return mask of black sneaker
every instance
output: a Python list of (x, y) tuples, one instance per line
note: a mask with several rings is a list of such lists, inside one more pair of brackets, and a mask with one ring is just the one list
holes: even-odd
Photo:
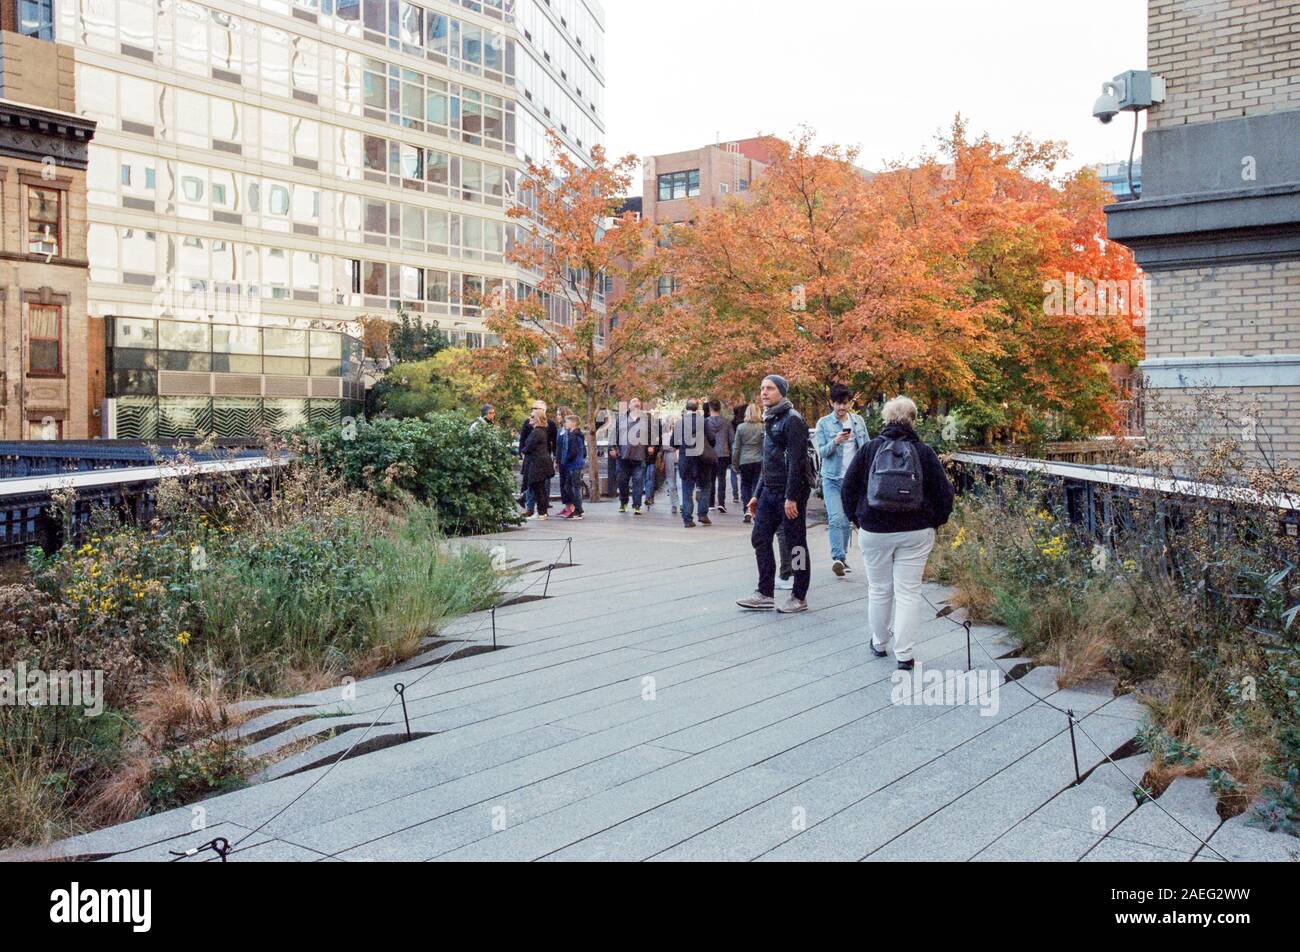
[(718, 512), (722, 514), (726, 514), (727, 510), (724, 505), (719, 505), (717, 508)]
[(887, 650), (883, 649), (879, 649), (874, 646), (874, 644), (871, 644), (871, 650), (874, 656), (878, 658), (883, 658), (888, 656)]
[(914, 669), (915, 664), (914, 660), (909, 660), (905, 661), (899, 661), (897, 665), (898, 670), (911, 671)]

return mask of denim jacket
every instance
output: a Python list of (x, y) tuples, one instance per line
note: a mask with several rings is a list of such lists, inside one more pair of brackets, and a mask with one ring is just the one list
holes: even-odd
[[(818, 420), (815, 432), (816, 446), (822, 458), (821, 475), (823, 479), (842, 479), (844, 475), (843, 462), (843, 447), (834, 443), (835, 438), (843, 428), (843, 425), (833, 412)], [(850, 412), (848, 420), (854, 431), (857, 452), (862, 452), (870, 440), (866, 424), (862, 416)]]

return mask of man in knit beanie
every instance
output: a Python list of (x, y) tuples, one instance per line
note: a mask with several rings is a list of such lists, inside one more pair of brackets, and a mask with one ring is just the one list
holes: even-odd
[[(806, 600), (810, 579), (810, 562), (806, 536), (806, 508), (810, 490), (807, 454), (809, 431), (806, 423), (788, 399), (788, 381), (778, 373), (764, 377), (760, 390), (760, 401), (764, 408), (764, 434), (762, 474), (752, 499), (748, 500), (748, 511), (754, 519), (751, 540), (755, 552), (759, 578), (758, 589), (752, 596), (738, 600), (737, 605), (748, 610), (794, 613), (808, 610)], [(778, 606), (774, 600), (776, 566), (772, 542), (778, 531), (783, 531), (790, 550), (794, 581), (791, 597)]]

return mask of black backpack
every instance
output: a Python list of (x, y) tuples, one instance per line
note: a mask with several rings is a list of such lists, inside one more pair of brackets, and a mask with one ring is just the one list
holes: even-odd
[(924, 499), (922, 466), (917, 446), (905, 439), (886, 439), (878, 448), (872, 462), (868, 479), (867, 494), (868, 507), (888, 512), (914, 512), (922, 507)]

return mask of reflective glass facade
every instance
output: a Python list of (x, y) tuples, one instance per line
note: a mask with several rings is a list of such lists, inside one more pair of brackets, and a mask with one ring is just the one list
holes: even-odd
[[(90, 308), (95, 316), (295, 329), (347, 326), (361, 317), (395, 313), (399, 306), (438, 325), (456, 343), (474, 346), (491, 342), (473, 298), (503, 284), (525, 291), (527, 276), (505, 260), (520, 231), (507, 215), (528, 162), (546, 157), (545, 131), (552, 127), (579, 159), (603, 138), (603, 12), (584, 0), (209, 0), (55, 0), (55, 38), (75, 48), (78, 110), (99, 123), (88, 167)], [(216, 351), (209, 371), (192, 350), (158, 348), (159, 371), (227, 374)], [(117, 391), (121, 399), (150, 396)], [(113, 372), (113, 387), (129, 381)]]
[(264, 428), (281, 433), (310, 420), (332, 422), (361, 414), (364, 397), (362, 382), (362, 341), (338, 331), (115, 317), (107, 322), (109, 397), (114, 438), (130, 439), (201, 438), (211, 431), (227, 437), (252, 437)]

